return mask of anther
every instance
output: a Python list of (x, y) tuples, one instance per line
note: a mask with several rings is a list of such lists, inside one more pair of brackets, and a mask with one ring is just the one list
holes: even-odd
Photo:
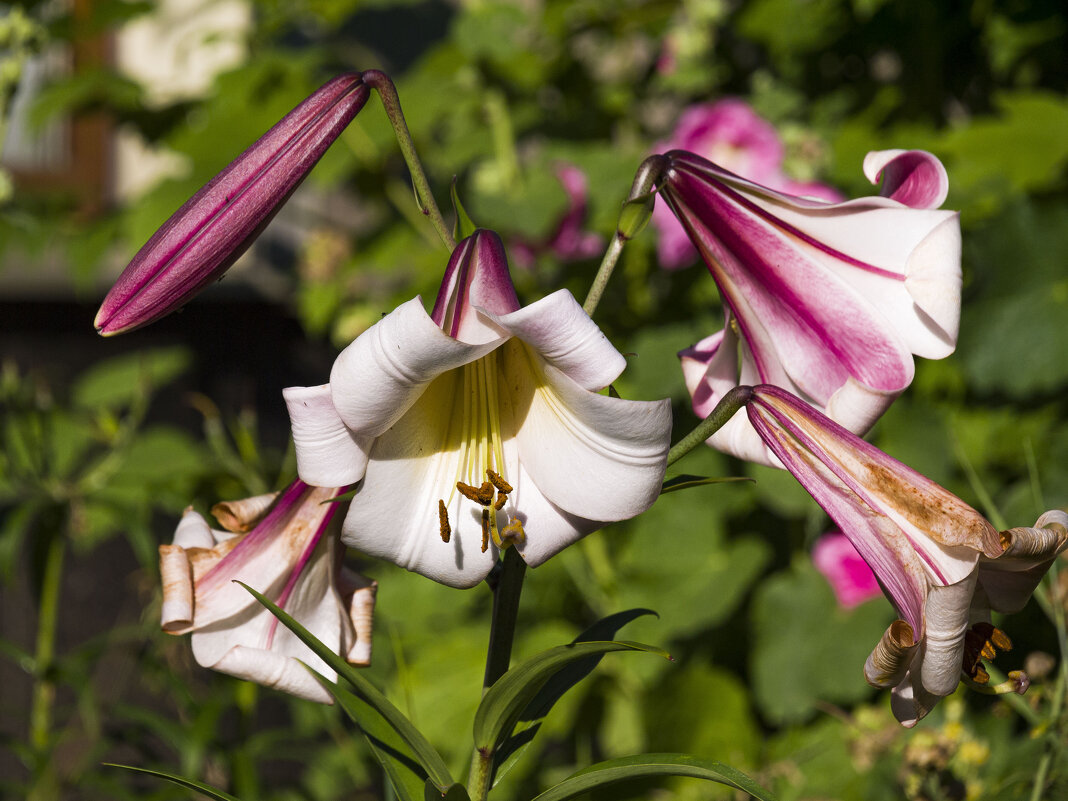
[(484, 506), (489, 506), (493, 503), (494, 491), (493, 485), (488, 481), (482, 483), (477, 492), (477, 501)]
[(488, 549), (490, 532), (489, 517), (489, 510), (484, 508), (482, 512), (481, 524), (482, 530), (482, 535), (481, 552), (485, 553)]
[(486, 473), (490, 481), (497, 490), (502, 493), (511, 493), (513, 489), (502, 477), (491, 469), (487, 469)]
[(444, 543), (449, 543), (451, 536), (451, 528), (448, 517), (448, 514), (445, 502), (440, 499), (438, 505), (440, 534), (441, 538)]
[(496, 502), (494, 504), (494, 510), (500, 511), (508, 500), (508, 495), (503, 492), (499, 492)]
[(472, 501), (480, 503), (480, 489), (461, 482), (457, 482), (456, 487), (459, 492), (465, 497)]
[(976, 683), (986, 685), (989, 681), (989, 675), (983, 667), (977, 665), (975, 669), (975, 674), (972, 678)]
[(994, 628), (989, 639), (993, 646), (1002, 651), (1008, 651), (1012, 649), (1012, 642), (1005, 632), (997, 628)]

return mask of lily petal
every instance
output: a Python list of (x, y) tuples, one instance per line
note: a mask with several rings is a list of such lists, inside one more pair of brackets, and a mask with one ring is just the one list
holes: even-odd
[(330, 384), (332, 400), (339, 417), (354, 434), (376, 437), (384, 433), (408, 411), (435, 378), (456, 368), (472, 362), (496, 349), (508, 334), (486, 343), (466, 344), (446, 335), (426, 313), (418, 297), (403, 304), (366, 331), (339, 355), (331, 371)]
[(282, 391), (290, 417), (299, 475), (308, 483), (318, 486), (336, 487), (354, 484), (362, 478), (367, 462), (372, 438), (357, 435), (347, 427), (334, 407), (329, 384), (312, 387), (289, 387)]
[(548, 362), (586, 390), (595, 391), (602, 389), (620, 376), (627, 362), (567, 290), (560, 290), (514, 312), (492, 318), (501, 328), (532, 346)]
[(923, 687), (932, 694), (944, 696), (952, 692), (959, 682), (964, 648), (964, 637), (969, 625), (969, 611), (976, 584), (977, 573), (973, 572), (957, 583), (945, 586), (934, 585), (930, 587), (925, 606), (925, 653), (922, 663), (921, 676)]
[(927, 151), (892, 149), (868, 152), (863, 162), (863, 172), (870, 182), (877, 185), (882, 182), (879, 194), (913, 208), (938, 208), (945, 201), (949, 186), (948, 174), (940, 161)]

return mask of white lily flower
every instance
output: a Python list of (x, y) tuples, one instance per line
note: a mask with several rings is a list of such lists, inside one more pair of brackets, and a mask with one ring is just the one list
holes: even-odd
[[(852, 434), (799, 399), (776, 386), (754, 387), (747, 408), (749, 420), (768, 447), (833, 519), (874, 572), (880, 584), (902, 618), (889, 627), (865, 664), (865, 677), (875, 687), (893, 687), (892, 710), (905, 726), (915, 725), (940, 698), (954, 691), (962, 676), (982, 685), (989, 678), (979, 663), (1012, 646), (1008, 636), (988, 623), (990, 611), (1014, 612), (1022, 608), (1057, 553), (1068, 545), (1068, 514), (1048, 511), (1032, 528), (1016, 528), (1000, 533), (974, 509), (935, 483)], [(1021, 673), (1013, 677), (1013, 691), (1025, 691), (1028, 679)]]
[(502, 243), (494, 232), (478, 231), (458, 245), (450, 261), (432, 315), (426, 314), (418, 297), (400, 306), (355, 340), (335, 361), (328, 385), (286, 389), (301, 479), (324, 486), (361, 482), (343, 525), (344, 543), (454, 587), (472, 587), (488, 575), (502, 548), (513, 544), (532, 567), (604, 524), (638, 515), (654, 502), (662, 485), (671, 428), (669, 401), (627, 401), (597, 393), (619, 375), (626, 363), (570, 294), (562, 290), (521, 309), (509, 276)]
[[(709, 268), (722, 297), (725, 319), (723, 329), (679, 354), (696, 415), (706, 417), (727, 391), (740, 384), (772, 384), (789, 390), (853, 432), (864, 434), (914, 377), (914, 355), (936, 359), (953, 353), (958, 333), (961, 282), (958, 214), (937, 208), (944, 200), (949, 184), (944, 168), (932, 155), (918, 151), (875, 151), (866, 157), (863, 170), (873, 183), (882, 179), (882, 196), (832, 203), (784, 194), (744, 179), (693, 154), (678, 150), (668, 152), (659, 193), (680, 221)], [(779, 466), (741, 412), (709, 439), (711, 445), (745, 460)]]
[(192, 648), (197, 664), (321, 703), (332, 703), (332, 698), (307, 671), (301, 661), (333, 681), (337, 675), (236, 581), (241, 581), (263, 593), (352, 664), (368, 665), (371, 657), (372, 613), (377, 584), (341, 566), (336, 531), (330, 525), (338, 505), (330, 500), (341, 494), (337, 488), (315, 488), (297, 480), (281, 493), (216, 505), (211, 511), (227, 530), (213, 530), (193, 508), (187, 509), (176, 530), (173, 544), (160, 546), (160, 566), (164, 596), (160, 623), (166, 632), (177, 635), (192, 632)]

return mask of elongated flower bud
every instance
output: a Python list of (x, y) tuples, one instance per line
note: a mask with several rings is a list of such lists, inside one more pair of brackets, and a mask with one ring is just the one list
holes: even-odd
[(229, 268), (251, 244), (332, 143), (364, 105), (370, 92), (359, 73), (348, 73), (332, 79), (294, 109), (192, 197), (142, 247), (105, 298), (94, 324), (101, 335), (108, 336), (146, 325), (180, 307)]

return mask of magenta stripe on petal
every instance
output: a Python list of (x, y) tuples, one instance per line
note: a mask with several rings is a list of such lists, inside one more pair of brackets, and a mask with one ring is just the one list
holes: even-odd
[(254, 240), (335, 139), (365, 104), (369, 91), (356, 72), (334, 78), (305, 100), (202, 188), (170, 217), (139, 251), (103, 301), (94, 324), (102, 335), (110, 335), (143, 326), (175, 310), (232, 265)]

